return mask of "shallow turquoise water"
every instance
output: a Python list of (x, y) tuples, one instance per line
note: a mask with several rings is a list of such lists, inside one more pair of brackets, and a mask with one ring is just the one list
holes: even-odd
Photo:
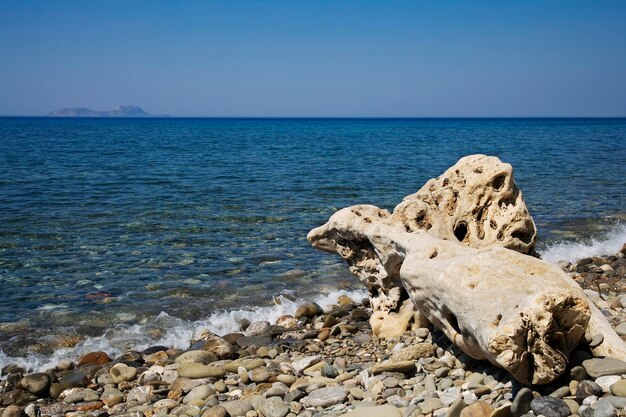
[(62, 333), (96, 336), (119, 324), (130, 325), (152, 319), (161, 312), (185, 320), (199, 320), (218, 310), (267, 305), (277, 293), (299, 298), (340, 287), (360, 287), (337, 258), (313, 250), (306, 240), (307, 231), (323, 222), (338, 208), (358, 203), (368, 203), (392, 209), (401, 199), (469, 153), (494, 154), (514, 166), (515, 176), (540, 231), (540, 249), (559, 239), (577, 240), (602, 235), (626, 216), (626, 119), (512, 120), (423, 120), (86, 119), (0, 118), (0, 350), (18, 355), (34, 343)]

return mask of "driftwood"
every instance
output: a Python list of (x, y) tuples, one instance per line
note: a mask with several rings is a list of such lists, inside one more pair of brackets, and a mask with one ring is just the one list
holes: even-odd
[[(461, 236), (455, 226), (460, 221), (443, 217), (432, 208), (428, 216), (430, 227), (416, 228), (407, 225), (410, 197), (397, 207), (393, 214), (374, 206), (362, 205), (343, 209), (334, 214), (325, 225), (310, 231), (308, 238), (315, 248), (337, 254), (347, 260), (351, 270), (368, 288), (374, 311), (372, 325), (374, 332), (385, 333), (385, 322), (395, 323), (391, 330), (398, 332), (408, 317), (427, 319), (440, 329), (467, 354), (478, 359), (486, 359), (510, 372), (521, 382), (539, 384), (551, 382), (565, 370), (570, 353), (586, 332), (591, 336), (599, 333), (604, 335), (604, 342), (594, 349), (594, 354), (626, 359), (626, 346), (601, 313), (586, 298), (580, 287), (558, 267), (524, 254), (533, 251), (535, 235), (534, 224), (511, 177), (507, 186), (507, 176), (502, 187), (490, 187), (499, 193), (508, 186), (516, 197), (515, 204), (498, 205), (501, 209), (490, 212), (488, 208), (497, 203), (499, 196), (488, 189), (482, 193), (482, 214), (466, 209), (448, 211), (446, 215), (454, 219), (455, 213), (475, 213), (474, 224), (465, 219), (465, 233)], [(494, 219), (501, 232), (487, 236), (486, 229)], [(515, 219), (513, 226), (497, 222), (505, 218)], [(475, 156), (470, 161), (490, 161), (487, 157)], [(451, 235), (437, 236), (450, 228)], [(438, 203), (450, 207), (442, 197)], [(457, 205), (464, 205), (457, 196)], [(476, 234), (477, 242), (470, 237)], [(481, 228), (486, 234), (479, 235)]]

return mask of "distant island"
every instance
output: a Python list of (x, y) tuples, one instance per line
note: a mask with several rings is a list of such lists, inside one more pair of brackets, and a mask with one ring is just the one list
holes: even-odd
[(96, 111), (86, 108), (81, 107), (69, 108), (64, 108), (50, 112), (47, 116), (52, 117), (171, 117), (168, 115), (156, 115), (145, 112), (141, 107), (135, 106), (130, 106), (118, 105), (115, 109), (108, 111)]

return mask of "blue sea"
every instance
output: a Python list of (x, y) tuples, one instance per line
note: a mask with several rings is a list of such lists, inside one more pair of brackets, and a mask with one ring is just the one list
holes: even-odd
[(294, 310), (301, 300), (315, 300), (326, 306), (343, 293), (362, 298), (367, 294), (338, 257), (312, 250), (306, 239), (307, 231), (325, 222), (337, 209), (362, 202), (390, 209), (463, 156), (478, 153), (493, 155), (513, 165), (515, 177), (539, 230), (538, 250), (550, 262), (618, 251), (626, 239), (626, 119), (106, 119), (0, 118), (0, 366), (16, 362), (35, 369), (93, 349), (114, 352), (158, 344), (186, 347), (193, 335), (205, 328), (220, 333), (236, 330), (238, 319), (272, 319)]

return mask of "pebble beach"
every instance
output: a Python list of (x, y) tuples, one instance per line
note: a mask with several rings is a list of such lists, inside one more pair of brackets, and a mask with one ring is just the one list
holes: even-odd
[[(100, 417), (115, 416), (138, 417), (166, 416), (211, 417), (313, 417), (317, 416), (390, 417), (513, 417), (527, 416), (564, 417), (571, 415), (585, 417), (613, 417), (626, 414), (626, 363), (612, 358), (592, 358), (588, 347), (602, 342), (602, 335), (596, 335), (580, 344), (570, 357), (570, 365), (565, 374), (551, 385), (526, 387), (517, 382), (506, 372), (484, 361), (474, 360), (459, 350), (439, 331), (431, 326), (410, 331), (398, 338), (380, 339), (372, 335), (368, 320), (371, 314), (368, 299), (356, 300), (344, 294), (335, 304), (324, 309), (314, 302), (301, 304), (293, 315), (283, 315), (274, 322), (241, 320), (241, 331), (218, 335), (204, 330), (196, 340), (190, 340), (188, 349), (178, 349), (167, 346), (153, 346), (141, 351), (129, 350), (113, 358), (105, 351), (94, 351), (72, 360), (64, 360), (51, 369), (33, 373), (17, 365), (4, 366), (0, 379), (0, 416), (5, 417)], [(588, 297), (604, 314), (623, 338), (626, 334), (626, 244), (618, 253), (601, 257), (592, 257), (561, 265), (583, 288)]]

